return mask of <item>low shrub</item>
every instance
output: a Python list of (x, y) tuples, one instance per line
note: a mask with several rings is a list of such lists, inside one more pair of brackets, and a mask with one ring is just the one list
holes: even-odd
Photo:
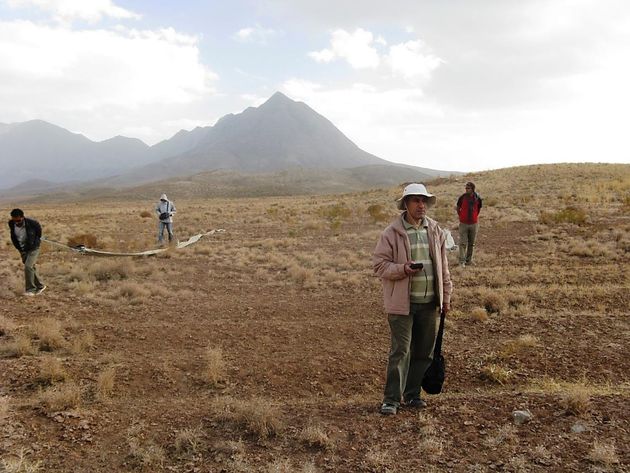
[(567, 223), (579, 225), (585, 224), (587, 220), (587, 216), (584, 210), (574, 206), (569, 206), (564, 209), (557, 211), (557, 212), (541, 211), (540, 222), (544, 224), (552, 224)]
[(204, 377), (206, 381), (213, 385), (225, 380), (226, 374), (226, 367), (221, 348), (213, 348), (209, 347), (206, 351), (205, 356), (205, 364)]
[(242, 426), (248, 433), (252, 434), (261, 439), (277, 435), (283, 430), (284, 426), (280, 412), (276, 406), (272, 404), (270, 400), (259, 398), (255, 398), (248, 400), (235, 399), (230, 397), (218, 398), (215, 407), (219, 419), (233, 422), (238, 425)]
[(367, 207), (367, 212), (375, 223), (386, 221), (389, 219), (389, 215), (385, 211), (383, 206), (379, 204), (373, 204)]
[(37, 348), (32, 343), (31, 339), (24, 335), (16, 335), (13, 340), (0, 344), (0, 355), (10, 357), (20, 357), (28, 355), (33, 355), (37, 353)]
[(81, 403), (81, 390), (79, 386), (72, 382), (71, 382), (53, 386), (39, 393), (39, 399), (43, 407), (49, 412), (53, 412), (62, 411), (78, 407)]
[(133, 272), (133, 268), (128, 261), (101, 261), (91, 265), (88, 269), (88, 274), (98, 281), (119, 280), (127, 279)]
[(55, 319), (46, 317), (40, 320), (34, 325), (33, 330), (34, 334), (39, 340), (39, 349), (42, 351), (48, 351), (48, 352), (65, 347), (67, 343), (62, 333), (61, 323)]
[(300, 440), (309, 446), (324, 450), (329, 450), (333, 448), (333, 443), (325, 430), (321, 425), (315, 424), (309, 424), (303, 428), (299, 436)]
[(585, 385), (575, 384), (569, 386), (564, 393), (561, 394), (561, 406), (565, 409), (568, 414), (575, 415), (581, 415), (586, 413), (590, 408), (591, 403), (589, 391)]
[(68, 375), (59, 359), (51, 356), (46, 356), (41, 359), (40, 366), (39, 381), (43, 383), (52, 385), (53, 384), (60, 381), (65, 381), (68, 377)]
[(589, 453), (588, 458), (591, 462), (602, 465), (607, 466), (611, 466), (619, 463), (619, 458), (616, 452), (616, 447), (614, 443), (605, 443), (595, 440), (592, 448)]
[(114, 367), (107, 367), (100, 373), (97, 380), (96, 393), (97, 398), (101, 400), (111, 397), (114, 389), (115, 381), (115, 371)]
[(88, 247), (95, 248), (97, 244), (97, 239), (96, 235), (88, 233), (78, 234), (68, 238), (67, 245), (71, 247), (75, 247), (81, 245)]
[(481, 371), (481, 378), (493, 383), (502, 385), (506, 384), (513, 378), (513, 374), (511, 370), (502, 367), (502, 366), (494, 364), (490, 364), (483, 367)]

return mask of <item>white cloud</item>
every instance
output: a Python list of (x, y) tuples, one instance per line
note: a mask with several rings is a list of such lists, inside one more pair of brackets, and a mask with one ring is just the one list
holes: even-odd
[(415, 40), (395, 45), (390, 47), (388, 59), (392, 69), (392, 72), (396, 75), (400, 75), (407, 79), (417, 79), (415, 78), (429, 80), (434, 70), (438, 68), (444, 61), (430, 53), (427, 49), (426, 45), (420, 40)]
[(252, 27), (241, 28), (233, 35), (233, 39), (240, 42), (249, 43), (254, 43), (266, 45), (275, 37), (279, 36), (280, 32), (270, 28), (265, 28), (258, 24)]
[(111, 130), (111, 122), (124, 121), (135, 115), (136, 126), (153, 121), (153, 117), (141, 113), (156, 114), (155, 109), (194, 103), (212, 96), (217, 75), (200, 62), (197, 38), (181, 34), (170, 28), (155, 31), (121, 29), (74, 30), (62, 26), (56, 27), (44, 26), (28, 21), (0, 22), (0, 104), (0, 121), (17, 121), (54, 116), (70, 117), (72, 124), (79, 117), (88, 118), (88, 123), (78, 129), (96, 129), (100, 123), (102, 130)]
[(344, 59), (355, 69), (377, 69), (386, 65), (390, 68), (392, 76), (401, 77), (408, 81), (428, 81), (436, 69), (445, 61), (433, 54), (425, 43), (419, 39), (397, 44), (390, 46), (388, 55), (380, 55), (374, 44), (384, 46), (388, 44), (386, 39), (380, 35), (375, 38), (371, 32), (358, 28), (352, 34), (340, 29), (331, 33), (330, 47), (317, 51), (310, 52), (308, 55), (318, 63), (329, 63), (339, 58)]
[(378, 52), (372, 45), (374, 42), (374, 37), (372, 33), (358, 27), (352, 34), (342, 29), (334, 30), (331, 35), (330, 47), (322, 50), (309, 53), (310, 57), (319, 62), (330, 62), (334, 59), (338, 58), (345, 59), (354, 69), (373, 69), (379, 66), (380, 60)]
[(117, 19), (139, 19), (140, 15), (116, 5), (110, 0), (7, 0), (7, 4), (13, 8), (23, 8), (36, 7), (43, 11), (51, 14), (56, 20), (64, 22), (70, 22), (74, 20), (84, 20), (92, 23), (100, 21), (104, 17), (109, 17)]

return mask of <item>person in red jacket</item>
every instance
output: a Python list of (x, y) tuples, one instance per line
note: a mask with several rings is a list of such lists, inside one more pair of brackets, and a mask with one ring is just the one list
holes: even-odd
[(471, 265), (473, 262), (473, 253), (478, 230), (478, 219), (480, 211), (482, 207), (482, 199), (476, 192), (474, 182), (467, 182), (465, 186), (465, 193), (458, 198), (456, 208), (459, 218), (459, 262), (460, 266)]

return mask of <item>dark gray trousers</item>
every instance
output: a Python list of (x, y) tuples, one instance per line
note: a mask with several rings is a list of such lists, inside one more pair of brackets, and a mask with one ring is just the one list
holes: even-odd
[(433, 358), (433, 354), (439, 323), (438, 310), (436, 304), (432, 302), (427, 304), (411, 304), (409, 316), (389, 314), (388, 318), (391, 334), (391, 346), (388, 362), (383, 402), (394, 405), (399, 406), (402, 400), (409, 401), (420, 396), (422, 379)]

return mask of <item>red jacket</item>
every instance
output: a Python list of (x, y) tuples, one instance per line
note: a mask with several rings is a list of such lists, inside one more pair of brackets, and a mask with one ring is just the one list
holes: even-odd
[(474, 224), (478, 223), (478, 219), (479, 213), (482, 207), (482, 198), (475, 192), (470, 196), (466, 193), (460, 196), (457, 202), (457, 209), (460, 223), (467, 224)]

